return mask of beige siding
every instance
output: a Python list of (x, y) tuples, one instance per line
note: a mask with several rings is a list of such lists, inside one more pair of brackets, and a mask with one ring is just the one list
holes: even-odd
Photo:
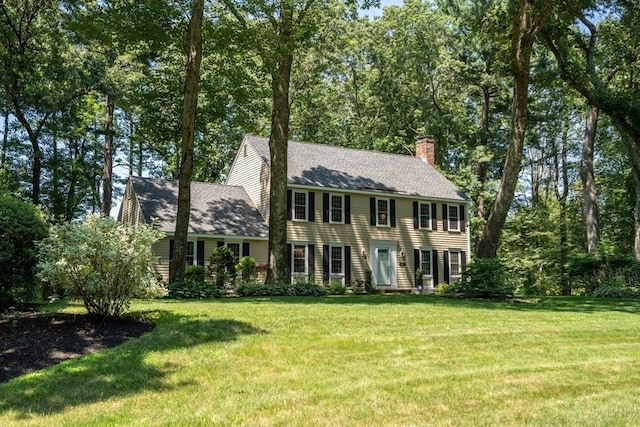
[(465, 232), (453, 231), (443, 231), (441, 203), (437, 203), (437, 231), (425, 230), (417, 230), (413, 228), (413, 199), (382, 195), (381, 197), (396, 199), (396, 227), (378, 227), (370, 225), (370, 195), (351, 194), (351, 224), (337, 224), (323, 223), (322, 191), (315, 193), (315, 222), (288, 221), (288, 241), (308, 242), (315, 245), (315, 282), (322, 282), (322, 246), (335, 243), (351, 246), (351, 275), (352, 281), (360, 280), (364, 282), (366, 269), (370, 262), (370, 244), (372, 240), (392, 241), (397, 243), (397, 289), (409, 289), (413, 287), (414, 277), (414, 249), (428, 247), (438, 251), (438, 275), (440, 283), (444, 281), (443, 252), (452, 248), (461, 249), (469, 258), (468, 243), (468, 223)]
[(137, 225), (144, 223), (144, 217), (132, 186), (127, 184), (121, 205), (118, 219), (122, 224)]
[[(157, 242), (152, 246), (152, 250), (158, 259), (155, 266), (156, 272), (161, 275), (165, 283), (169, 280), (170, 248), (170, 241), (173, 237), (165, 237)], [(267, 260), (268, 245), (267, 241), (261, 240), (247, 240), (241, 241), (250, 243), (250, 255), (255, 259), (257, 264), (265, 264)], [(217, 246), (219, 241), (225, 241), (221, 238), (188, 238), (189, 241), (203, 240), (205, 243), (205, 265), (207, 265), (210, 256), (212, 252)], [(233, 240), (239, 242), (239, 240)]]
[(245, 141), (242, 144), (238, 152), (226, 182), (227, 185), (243, 186), (256, 207), (264, 218), (268, 221), (269, 205), (269, 191), (270, 177), (269, 170), (261, 157), (253, 147)]

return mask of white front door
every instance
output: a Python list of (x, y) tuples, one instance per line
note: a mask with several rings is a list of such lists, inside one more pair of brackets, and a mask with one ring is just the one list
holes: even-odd
[(390, 287), (395, 288), (397, 285), (397, 279), (396, 270), (397, 272), (396, 261), (397, 243), (393, 241), (372, 241), (370, 246), (371, 260), (371, 269), (373, 273), (373, 277), (375, 286)]

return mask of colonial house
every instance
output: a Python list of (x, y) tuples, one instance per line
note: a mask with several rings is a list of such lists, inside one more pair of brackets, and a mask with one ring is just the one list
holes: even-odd
[[(467, 221), (470, 199), (434, 168), (434, 141), (424, 137), (416, 143), (416, 156), (401, 155), (290, 141), (288, 151), (287, 228), (292, 280), (312, 280), (318, 283), (336, 282), (344, 284), (364, 280), (369, 268), (375, 285), (380, 290), (411, 290), (415, 285), (417, 269), (422, 271), (424, 285), (431, 286), (458, 280), (469, 255), (470, 240)], [(215, 246), (227, 245), (237, 256), (251, 255), (259, 263), (267, 263), (270, 168), (268, 139), (246, 135), (239, 148), (225, 185), (193, 183), (187, 264), (205, 264)], [(127, 186), (118, 219), (126, 223), (149, 223), (156, 217), (156, 226), (168, 236), (153, 247), (158, 260), (158, 272), (167, 278), (177, 209), (178, 182), (132, 177)]]

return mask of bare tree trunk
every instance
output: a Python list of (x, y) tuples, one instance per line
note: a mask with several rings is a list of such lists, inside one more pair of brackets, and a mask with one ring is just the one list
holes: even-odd
[[(556, 197), (560, 205), (560, 254), (559, 258), (561, 281), (561, 289), (562, 295), (571, 295), (571, 285), (567, 271), (568, 247), (567, 217), (566, 210), (566, 203), (569, 192), (569, 183), (567, 162), (568, 142), (568, 121), (566, 118), (563, 123), (562, 136), (562, 145), (560, 155), (561, 161), (558, 160), (557, 148), (554, 158), (555, 173), (554, 176), (554, 184)], [(560, 190), (560, 175), (562, 175), (562, 190)]]
[[(480, 145), (483, 147), (487, 147), (488, 143), (489, 125), (489, 113), (491, 96), (489, 86), (485, 84), (481, 86), (483, 94), (482, 113), (482, 128), (480, 140)], [(478, 180), (480, 184), (481, 190), (483, 190), (488, 176), (488, 166), (486, 161), (480, 161), (477, 166), (477, 170), (476, 171)], [(482, 193), (478, 195), (476, 202), (476, 214), (478, 218), (485, 219), (486, 217), (486, 211), (485, 200)]]
[(188, 32), (187, 61), (185, 75), (185, 82), (182, 123), (182, 148), (179, 181), (179, 187), (173, 259), (170, 268), (170, 282), (184, 282), (186, 248), (190, 213), (190, 188), (193, 172), (193, 154), (195, 134), (195, 120), (197, 112), (198, 85), (200, 74), (200, 67), (202, 56), (202, 26), (204, 7), (204, 0), (192, 0), (191, 15)]
[(292, 17), (286, 11), (280, 21), (279, 37), (283, 45), (288, 47), (281, 55), (275, 69), (272, 73), (272, 84), (273, 98), (271, 122), (271, 131), (269, 143), (271, 162), (269, 229), (269, 260), (266, 278), (266, 283), (286, 282), (290, 281), (291, 267), (288, 261), (287, 244), (287, 205), (286, 201), (287, 189), (287, 160), (290, 110), (289, 93), (291, 70), (293, 59), (293, 49), (289, 47), (291, 40), (291, 33)]
[(3, 139), (2, 148), (0, 154), (0, 164), (3, 165), (6, 163), (6, 158), (8, 147), (9, 120), (9, 114), (6, 110), (4, 113), (4, 126)]
[(107, 94), (106, 101), (106, 109), (107, 115), (105, 123), (104, 152), (103, 179), (103, 195), (101, 209), (101, 215), (106, 217), (110, 215), (112, 200), (112, 187), (113, 157), (114, 149), (113, 145), (114, 131), (114, 105), (112, 97)]
[(635, 187), (634, 225), (634, 256), (637, 261), (640, 261), (640, 148), (636, 145), (634, 140), (626, 134), (622, 134), (623, 130), (619, 130), (625, 140), (626, 146), (633, 171), (633, 175)]
[(594, 175), (594, 168), (593, 164), (594, 148), (599, 112), (597, 108), (589, 105), (586, 118), (586, 123), (582, 154), (581, 173), (585, 211), (585, 219), (587, 243), (587, 249), (588, 253), (593, 254), (597, 253), (599, 242), (599, 219), (597, 199), (597, 192)]
[[(482, 235), (478, 243), (477, 256), (481, 258), (495, 258), (502, 230), (511, 204), (514, 196), (522, 161), (526, 124), (527, 102), (531, 53), (536, 36), (549, 15), (553, 1), (547, 0), (539, 8), (535, 7), (534, 0), (518, 0), (513, 23), (511, 45), (511, 60), (514, 71), (514, 83), (512, 113), (512, 127), (510, 140), (505, 159), (503, 174), (497, 196), (490, 213)], [(534, 16), (534, 12), (538, 12), (538, 16)]]

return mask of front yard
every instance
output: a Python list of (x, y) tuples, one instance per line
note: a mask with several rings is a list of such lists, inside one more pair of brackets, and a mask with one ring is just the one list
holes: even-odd
[[(637, 425), (640, 415), (640, 302), (636, 300), (614, 300), (579, 298), (543, 298), (537, 303), (505, 303), (468, 301), (417, 295), (347, 296), (316, 298), (295, 297), (224, 299), (207, 302), (161, 301), (133, 303), (133, 311), (156, 321), (156, 329), (124, 344), (0, 384), (0, 425), (301, 425)], [(68, 305), (65, 311), (81, 310), (78, 306)]]

